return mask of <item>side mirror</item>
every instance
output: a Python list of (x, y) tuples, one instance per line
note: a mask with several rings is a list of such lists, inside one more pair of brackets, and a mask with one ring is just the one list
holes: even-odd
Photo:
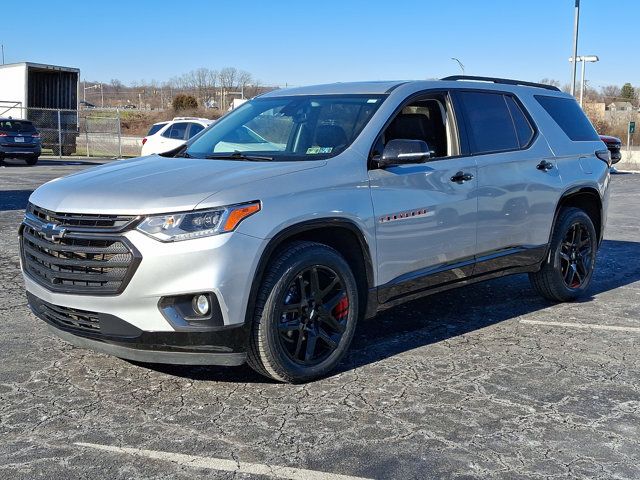
[(399, 139), (395, 139), (389, 141), (385, 146), (381, 156), (378, 162), (379, 168), (384, 168), (390, 166), (408, 164), (424, 163), (430, 158), (431, 154), (429, 147), (425, 141), (419, 140)]

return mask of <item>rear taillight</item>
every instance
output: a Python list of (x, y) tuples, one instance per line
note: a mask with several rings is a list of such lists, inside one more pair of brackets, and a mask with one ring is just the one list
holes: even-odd
[(4, 137), (8, 136), (8, 134), (4, 132), (0, 132), (0, 137)]
[(41, 137), (40, 133), (37, 133), (37, 132), (30, 135), (34, 138), (39, 138)]
[(146, 137), (142, 139), (142, 145), (145, 145), (146, 141), (147, 143), (147, 139)]
[(608, 149), (606, 150), (600, 150), (595, 152), (596, 157), (601, 160), (605, 162), (609, 166), (613, 165), (612, 164), (611, 153)]

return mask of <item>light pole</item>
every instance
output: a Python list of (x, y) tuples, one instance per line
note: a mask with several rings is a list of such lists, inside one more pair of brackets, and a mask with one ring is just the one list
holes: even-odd
[(582, 61), (581, 74), (580, 102), (580, 106), (583, 107), (584, 92), (585, 86), (585, 68), (587, 62), (594, 63), (599, 61), (599, 57), (594, 55), (587, 56), (581, 56), (573, 57), (577, 60), (574, 62), (572, 57), (568, 60), (573, 63), (574, 69), (576, 69), (577, 63)]
[(589, 56), (582, 56), (581, 58), (582, 64), (581, 81), (580, 102), (580, 106), (583, 107), (583, 101), (585, 85), (585, 67), (587, 62), (595, 63), (599, 60), (598, 56), (591, 55)]
[[(575, 7), (574, 28), (573, 51), (572, 59), (577, 57), (578, 43), (579, 22), (580, 6), (580, 0), (575, 0)], [(571, 95), (575, 96), (576, 67), (577, 68), (576, 62), (573, 62), (572, 67)]]
[(458, 63), (458, 64), (461, 69), (463, 77), (465, 74), (465, 68), (461, 61), (457, 58), (453, 57), (451, 57), (452, 60)]
[(96, 84), (89, 86), (84, 86), (83, 91), (83, 101), (86, 102), (86, 90), (94, 89), (98, 89), (98, 87), (101, 91), (101, 108), (104, 108), (104, 102), (103, 85), (101, 82), (100, 84)]

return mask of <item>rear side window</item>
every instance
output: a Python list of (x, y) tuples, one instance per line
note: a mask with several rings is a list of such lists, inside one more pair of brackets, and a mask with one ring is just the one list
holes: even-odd
[(479, 92), (458, 92), (466, 119), (467, 129), (470, 145), (473, 154), (478, 154), (519, 149), (520, 145), (510, 110), (503, 94)]
[(0, 120), (0, 130), (7, 132), (20, 133), (32, 133), (37, 131), (31, 122), (15, 120)]
[(506, 94), (504, 97), (512, 117), (520, 148), (525, 148), (530, 143), (534, 136), (535, 132), (526, 116), (514, 98)]
[(173, 139), (184, 140), (186, 136), (187, 126), (188, 128), (189, 123), (183, 122), (181, 123), (175, 123), (168, 128), (162, 135), (165, 137)]
[(159, 123), (161, 124), (156, 124), (151, 127), (147, 135), (148, 136), (153, 135), (156, 133), (166, 125), (168, 124), (166, 123)]
[(599, 137), (595, 130), (575, 100), (570, 98), (554, 97), (550, 96), (536, 95), (535, 98), (572, 141), (598, 141)]

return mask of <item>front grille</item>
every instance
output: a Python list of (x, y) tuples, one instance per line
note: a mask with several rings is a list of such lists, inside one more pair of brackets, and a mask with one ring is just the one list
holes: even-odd
[(21, 244), (24, 271), (34, 280), (51, 291), (65, 293), (104, 295), (112, 295), (121, 293), (136, 269), (140, 259), (139, 253), (122, 237), (90, 235), (68, 232), (62, 238), (54, 240), (48, 238), (31, 223), (25, 223), (22, 231)]
[(45, 223), (53, 223), (62, 227), (72, 228), (77, 231), (121, 232), (131, 226), (139, 217), (123, 215), (81, 214), (61, 213), (52, 212), (29, 203), (27, 209), (27, 213), (35, 217)]
[(38, 305), (38, 314), (46, 320), (59, 327), (84, 332), (88, 332), (96, 334), (100, 334), (100, 328), (99, 313), (81, 310), (51, 304), (40, 301)]

